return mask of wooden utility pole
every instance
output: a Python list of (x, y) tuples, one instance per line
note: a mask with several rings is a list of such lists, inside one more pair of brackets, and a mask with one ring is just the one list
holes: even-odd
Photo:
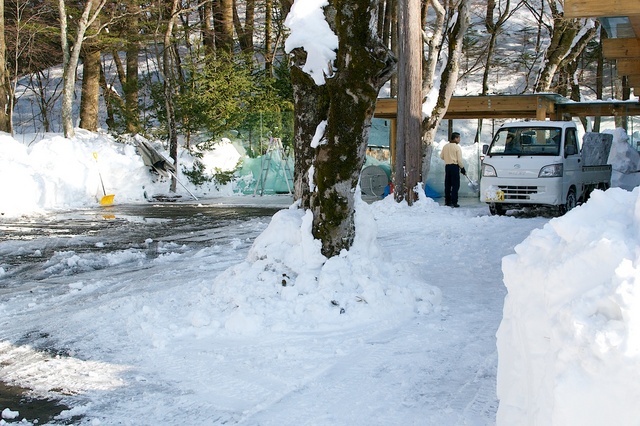
[(395, 184), (395, 198), (398, 202), (406, 200), (411, 206), (418, 196), (414, 191), (416, 186), (421, 180), (421, 158), (422, 84), (422, 49), (420, 0), (398, 0), (399, 59), (398, 74), (398, 127), (396, 145)]

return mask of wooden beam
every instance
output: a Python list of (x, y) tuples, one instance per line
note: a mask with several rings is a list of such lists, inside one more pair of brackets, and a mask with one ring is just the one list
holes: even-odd
[(526, 111), (535, 117), (538, 110), (552, 111), (554, 102), (542, 96), (513, 95), (509, 96), (466, 96), (452, 97), (448, 110), (458, 112), (456, 113), (476, 111), (497, 112)]
[(376, 104), (375, 113), (375, 117), (380, 118), (397, 118), (397, 99), (393, 98), (378, 98)]
[(605, 39), (603, 42), (603, 53), (605, 58), (610, 59), (619, 59), (640, 58), (640, 39)]
[(564, 17), (567, 18), (610, 17), (636, 15), (640, 15), (640, 2), (637, 0), (610, 0), (606, 1), (600, 0), (564, 0)]
[(640, 114), (640, 103), (636, 102), (622, 102), (618, 101), (608, 102), (598, 101), (596, 102), (578, 102), (563, 104), (559, 104), (556, 106), (560, 117), (591, 117), (606, 116), (634, 116)]
[[(570, 102), (564, 103), (560, 96), (559, 103), (555, 103), (553, 97), (530, 95), (494, 95), (492, 96), (456, 96), (452, 97), (444, 119), (476, 119), (480, 118), (491, 119), (544, 119), (542, 114), (543, 110), (545, 118), (561, 120), (570, 117), (603, 116), (640, 116), (640, 102), (601, 101), (591, 102)], [(379, 118), (396, 119), (396, 99), (379, 98), (376, 105), (375, 117)], [(630, 86), (640, 89), (640, 75), (633, 74), (629, 81)], [(395, 124), (392, 121), (392, 132)]]
[(640, 59), (617, 59), (616, 64), (617, 74), (620, 76), (627, 75), (636, 74), (640, 73)]
[(636, 36), (636, 38), (640, 38), (640, 13), (639, 15), (633, 16), (629, 16), (630, 24), (633, 29)]
[(640, 75), (635, 74), (637, 75), (630, 75), (627, 80), (629, 87), (635, 88), (639, 93), (640, 91)]

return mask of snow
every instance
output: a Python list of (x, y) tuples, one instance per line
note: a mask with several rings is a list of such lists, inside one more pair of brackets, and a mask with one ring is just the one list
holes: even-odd
[[(142, 202), (156, 195), (168, 194), (168, 179), (150, 173), (137, 153), (134, 142), (124, 143), (117, 142), (109, 135), (91, 133), (78, 128), (77, 136), (72, 141), (56, 134), (34, 136), (22, 135), (24, 142), (20, 142), (6, 134), (0, 134), (0, 165), (0, 181), (9, 183), (3, 187), (3, 196), (0, 200), (0, 214), (11, 217), (54, 209), (82, 207), (93, 203), (104, 195), (114, 194), (116, 203)], [(177, 194), (186, 199), (191, 199), (189, 191), (198, 197), (232, 195), (234, 188), (230, 186), (218, 185), (214, 180), (197, 187), (190, 183), (182, 173), (182, 169), (192, 169), (194, 160), (187, 150), (181, 150), (179, 178), (186, 188), (178, 185)], [(212, 151), (207, 151), (200, 160), (204, 164), (206, 172), (234, 170), (242, 156), (230, 140), (224, 139), (217, 143)], [(151, 144), (168, 159), (169, 155), (160, 143)]]
[(323, 85), (326, 77), (333, 75), (333, 62), (336, 58), (336, 52), (338, 48), (338, 37), (331, 29), (325, 19), (323, 7), (328, 5), (327, 0), (295, 0), (285, 21), (285, 26), (291, 31), (285, 42), (285, 52), (290, 53), (297, 48), (303, 48), (307, 54), (302, 70), (309, 74), (317, 85)]
[(600, 424), (635, 424), (640, 414), (636, 401), (640, 396), (640, 349), (637, 332), (640, 297), (637, 286), (639, 277), (638, 248), (640, 201), (638, 188), (631, 192), (615, 188), (605, 192), (597, 192), (590, 201), (567, 216), (550, 221), (543, 229), (535, 231), (508, 256), (503, 259), (504, 280), (509, 293), (505, 301), (504, 314), (498, 334), (498, 349), (500, 360), (498, 371), (498, 396), (501, 402), (498, 412), (498, 424), (506, 424), (515, 419), (527, 419), (527, 424), (595, 425)]
[[(203, 232), (213, 243), (202, 246), (125, 233), (127, 247), (112, 248), (113, 241), (99, 233), (86, 233), (67, 238), (44, 234), (21, 240), (10, 238), (12, 226), (55, 219), (72, 209), (71, 221), (83, 211), (94, 221), (113, 220), (155, 222), (120, 214), (122, 206), (146, 204), (152, 195), (167, 193), (168, 181), (150, 173), (131, 143), (116, 142), (110, 136), (80, 131), (70, 141), (58, 135), (0, 135), (0, 228), (0, 373), (4, 382), (30, 389), (32, 396), (60, 399), (69, 406), (55, 421), (95, 425), (137, 424), (354, 425), (576, 425), (635, 424), (639, 416), (640, 294), (636, 289), (640, 266), (640, 191), (635, 179), (640, 165), (637, 153), (616, 129), (611, 157), (615, 186), (559, 218), (514, 213), (496, 218), (474, 199), (461, 199), (462, 208), (451, 210), (424, 196), (412, 208), (389, 197), (371, 204), (356, 199), (356, 239), (351, 249), (327, 260), (311, 234), (311, 214), (290, 205), (269, 218), (258, 218)], [(292, 32), (286, 43), (287, 52), (302, 46), (308, 54), (305, 69), (319, 85), (331, 74), (338, 41), (323, 17), (324, 0), (296, 0), (286, 23)], [(234, 193), (233, 184), (191, 184), (177, 171), (186, 188), (177, 188), (186, 201), (192, 191), (200, 200), (189, 205), (203, 210)], [(226, 140), (201, 159), (207, 170), (233, 170), (242, 155)], [(41, 267), (28, 279), (20, 280), (22, 268), (7, 259), (41, 259)], [(471, 177), (478, 162), (478, 146), (467, 144), (462, 148)], [(17, 407), (1, 407), (3, 424), (21, 420)], [(115, 206), (101, 211), (98, 201), (104, 194), (115, 194)], [(194, 159), (181, 150), (180, 164), (191, 167)], [(89, 244), (97, 250), (80, 251), (80, 244)]]
[(613, 135), (613, 142), (609, 156), (608, 163), (612, 165), (612, 186), (614, 186), (630, 190), (640, 185), (640, 155), (637, 150), (632, 147), (628, 142), (629, 137), (623, 129), (617, 128), (617, 129), (604, 131)]
[[(357, 236), (352, 249), (328, 260), (320, 252), (320, 243), (311, 236), (311, 214), (293, 206), (281, 210), (268, 221), (248, 220), (242, 237), (199, 248), (142, 237), (137, 248), (109, 249), (111, 241), (81, 235), (64, 244), (53, 237), (0, 241), (0, 255), (34, 257), (43, 261), (38, 281), (15, 282), (16, 266), (0, 260), (0, 359), (3, 381), (31, 389), (34, 395), (60, 398), (71, 407), (57, 418), (60, 422), (80, 416), (85, 424), (133, 424), (137, 418), (146, 424), (363, 424), (500, 424), (631, 424), (638, 416), (640, 342), (637, 337), (640, 297), (634, 286), (638, 275), (640, 189), (597, 191), (587, 203), (556, 219), (519, 214), (493, 218), (486, 207), (468, 198), (461, 208), (452, 210), (424, 197), (411, 207), (388, 198), (369, 204), (358, 199), (356, 206)], [(131, 145), (116, 142), (105, 135), (82, 133), (72, 141), (54, 135), (26, 144), (4, 135), (0, 150), (0, 170), (13, 191), (1, 198), (2, 220), (45, 220), (65, 209), (92, 209), (101, 193), (97, 168), (120, 205), (146, 203), (142, 191), (166, 191), (169, 182), (155, 182)], [(228, 186), (202, 188), (187, 186), (204, 199), (191, 204), (201, 208), (232, 191)], [(205, 161), (232, 169), (238, 158), (225, 144)], [(620, 145), (612, 153), (615, 170), (635, 170), (634, 157)], [(465, 164), (476, 162), (476, 146), (464, 146)], [(73, 249), (85, 238), (98, 250), (87, 253)], [(616, 130), (614, 144), (625, 144), (624, 134)], [(4, 417), (17, 412), (16, 407), (2, 407)], [(62, 353), (39, 349), (45, 342)]]

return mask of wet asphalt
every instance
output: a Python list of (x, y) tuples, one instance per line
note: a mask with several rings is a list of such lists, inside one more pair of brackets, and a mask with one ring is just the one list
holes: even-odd
[[(266, 221), (285, 205), (277, 204), (258, 206), (226, 206), (174, 203), (150, 203), (144, 204), (98, 206), (94, 208), (60, 211), (43, 215), (14, 218), (0, 218), (0, 247), (8, 247), (0, 251), (0, 266), (10, 272), (0, 275), (0, 294), (27, 281), (43, 279), (41, 266), (57, 250), (73, 250), (78, 253), (85, 253), (99, 250), (111, 252), (133, 248), (148, 247), (150, 240), (185, 244), (194, 248), (221, 243), (234, 238), (243, 238), (242, 222), (261, 217)], [(29, 390), (3, 382), (0, 376), (0, 413), (6, 408), (20, 413), (15, 419), (2, 419), (8, 424), (19, 423), (24, 419), (33, 424), (74, 424), (79, 418), (71, 418), (63, 421), (55, 419), (61, 412), (70, 409), (56, 400), (37, 398), (30, 395)], [(40, 256), (33, 256), (32, 250), (20, 251), (20, 245), (38, 246)]]

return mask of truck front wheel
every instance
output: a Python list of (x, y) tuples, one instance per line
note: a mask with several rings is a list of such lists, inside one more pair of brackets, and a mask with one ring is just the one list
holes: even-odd
[(489, 208), (491, 215), (497, 215), (501, 216), (505, 214), (506, 210), (504, 206), (500, 204), (493, 203), (489, 203)]
[(558, 206), (560, 215), (562, 215), (566, 213), (570, 210), (576, 207), (577, 203), (576, 194), (575, 195), (575, 191), (572, 187), (572, 189), (570, 189), (567, 195), (566, 203), (563, 205)]

